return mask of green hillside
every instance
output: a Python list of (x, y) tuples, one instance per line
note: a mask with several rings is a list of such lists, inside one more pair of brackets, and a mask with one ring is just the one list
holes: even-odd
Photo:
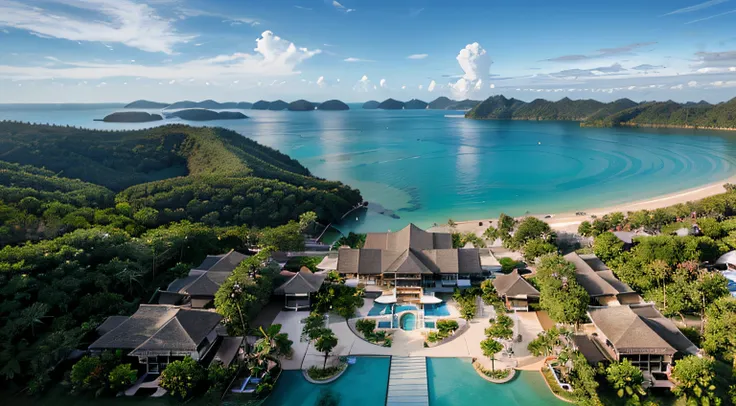
[[(104, 187), (119, 192), (114, 201), (130, 204), (134, 215), (147, 215), (144, 223), (151, 226), (182, 220), (201, 221), (211, 225), (245, 224), (258, 227), (281, 225), (307, 211), (314, 211), (322, 221), (328, 222), (339, 219), (345, 212), (362, 200), (359, 192), (340, 183), (315, 178), (301, 164), (276, 150), (263, 146), (232, 131), (219, 128), (197, 128), (180, 125), (172, 125), (137, 131), (113, 132), (2, 122), (0, 130), (0, 160), (26, 165), (43, 166), (57, 175), (75, 179), (76, 184), (94, 187), (83, 182), (99, 185), (93, 196), (102, 195)], [(17, 174), (17, 169), (12, 175), (6, 174), (1, 184), (6, 187), (18, 182), (17, 177), (25, 177), (22, 184), (29, 184), (38, 176), (34, 172)], [(44, 176), (49, 177), (53, 173), (44, 171)], [(3, 194), (0, 200), (8, 200)]]
[(653, 102), (645, 103), (607, 115), (598, 114), (585, 121), (580, 125), (589, 126), (650, 126), (700, 128), (736, 128), (736, 98), (727, 102), (714, 105), (697, 103), (687, 104), (682, 104), (671, 101), (663, 102)]
[(490, 97), (473, 108), (466, 114), (466, 118), (483, 119), (512, 119), (515, 112), (527, 103), (513, 98), (509, 99), (501, 95)]

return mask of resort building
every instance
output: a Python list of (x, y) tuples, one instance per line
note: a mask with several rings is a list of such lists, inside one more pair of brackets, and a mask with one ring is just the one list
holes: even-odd
[(342, 275), (349, 278), (355, 278), (362, 284), (396, 288), (396, 295), (407, 301), (418, 301), (422, 294), (422, 288), (447, 287), (468, 287), (471, 283), (471, 278), (482, 278), (482, 271), (479, 250), (475, 248), (453, 248), (451, 234), (427, 232), (411, 224), (399, 231), (383, 233), (368, 233), (364, 247), (360, 249), (342, 247), (338, 250), (337, 271)]
[(594, 302), (594, 305), (607, 306), (613, 306), (642, 303), (644, 299), (629, 286), (615, 277), (612, 271), (598, 258), (594, 255), (579, 255), (574, 252), (564, 256), (564, 258), (575, 266), (576, 270), (576, 281), (583, 287)]
[(173, 305), (190, 304), (192, 308), (203, 308), (213, 302), (216, 293), (220, 286), (232, 273), (237, 266), (249, 256), (231, 250), (230, 252), (220, 255), (210, 255), (196, 268), (190, 270), (188, 276), (177, 279), (170, 283), (166, 290), (159, 292), (158, 304), (168, 304)]
[(222, 317), (213, 311), (180, 308), (175, 306), (142, 304), (131, 317), (111, 316), (97, 329), (101, 336), (87, 348), (93, 353), (99, 353), (106, 350), (122, 350), (125, 355), (136, 360), (141, 373), (158, 374), (173, 360), (179, 360), (188, 356), (206, 365), (217, 359), (225, 365), (229, 365), (238, 353), (243, 341), (243, 337), (228, 337), (218, 332)]
[(621, 361), (627, 358), (634, 365), (641, 369), (649, 383), (656, 387), (668, 387), (672, 385), (668, 377), (673, 360), (677, 357), (697, 354), (699, 350), (670, 320), (665, 317), (651, 304), (628, 305), (600, 307), (590, 307), (587, 313), (593, 324), (586, 326), (591, 339), (595, 344), (599, 353), (589, 348), (580, 348), (586, 357), (598, 358), (602, 356), (611, 361)]
[(641, 231), (634, 232), (630, 231), (614, 231), (613, 233), (618, 239), (624, 243), (623, 250), (628, 250), (632, 248), (634, 244), (634, 239), (637, 237), (642, 237), (651, 236), (648, 233)]
[(281, 274), (290, 277), (288, 280), (274, 290), (274, 295), (283, 295), (285, 299), (284, 308), (292, 310), (305, 310), (311, 308), (311, 300), (314, 293), (318, 292), (327, 276), (326, 272), (313, 273), (304, 266), (296, 273), (282, 270)]
[(518, 270), (514, 270), (506, 275), (498, 275), (492, 282), (499, 296), (503, 299), (508, 310), (528, 311), (530, 302), (539, 302), (540, 292), (535, 288), (524, 278), (518, 272)]

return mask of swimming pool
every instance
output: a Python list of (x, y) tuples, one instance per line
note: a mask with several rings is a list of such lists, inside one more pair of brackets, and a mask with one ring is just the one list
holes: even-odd
[(377, 326), (379, 328), (391, 328), (391, 322), (389, 321), (378, 321)]
[(338, 405), (375, 406), (385, 405), (386, 398), (390, 363), (389, 357), (357, 357), (357, 363), (349, 366), (347, 371), (338, 379), (332, 383), (321, 385), (311, 384), (304, 379), (302, 372), (293, 370), (283, 371), (272, 393), (266, 401), (264, 406), (283, 406), (300, 405), (311, 406), (316, 405), (322, 396), (329, 394), (338, 399)]
[(432, 317), (443, 316), (449, 316), (450, 314), (449, 310), (446, 303), (444, 302), (437, 304), (428, 304), (424, 305), (424, 315)]
[(415, 329), (416, 327), (416, 316), (412, 313), (406, 313), (401, 316), (400, 323), (401, 329), (406, 331), (410, 331)]
[(395, 305), (395, 314), (403, 311), (418, 310), (417, 306), (411, 305), (398, 305), (384, 304), (374, 303), (373, 307), (368, 311), (368, 316), (377, 316), (387, 314), (391, 314), (391, 307)]
[(555, 397), (546, 385), (541, 374), (534, 371), (517, 371), (517, 377), (508, 383), (502, 384), (489, 383), (478, 375), (473, 368), (469, 358), (427, 358), (428, 387), (431, 406), (450, 406), (487, 404), (492, 398), (492, 404), (508, 406), (546, 405), (561, 406), (566, 404)]
[(435, 329), (436, 325), (435, 321), (425, 321), (425, 328)]

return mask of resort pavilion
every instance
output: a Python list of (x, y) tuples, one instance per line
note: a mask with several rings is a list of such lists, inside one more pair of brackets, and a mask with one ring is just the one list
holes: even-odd
[(274, 294), (284, 296), (285, 300), (284, 308), (297, 311), (311, 308), (311, 298), (314, 293), (318, 292), (327, 276), (327, 272), (312, 273), (307, 267), (303, 267), (297, 272), (282, 271), (281, 275), (289, 276), (288, 280), (274, 290)]
[(539, 291), (535, 288), (524, 278), (519, 273), (516, 269), (506, 275), (499, 275), (494, 279), (492, 283), (496, 290), (499, 296), (503, 299), (508, 310), (529, 311), (529, 302), (538, 302), (540, 295)]
[(439, 233), (427, 232), (411, 224), (396, 232), (376, 233), (368, 233), (363, 248), (357, 249), (342, 247), (338, 250), (337, 271), (342, 275), (349, 278), (356, 278), (360, 282), (369, 285), (378, 285), (395, 289), (398, 298), (408, 301), (419, 301), (422, 296), (422, 288), (447, 287), (469, 287), (471, 277), (482, 277), (479, 249), (473, 248), (452, 248), (452, 236), (448, 233)]
[(220, 327), (222, 316), (213, 311), (207, 310), (182, 308), (176, 306), (152, 304), (141, 304), (138, 310), (131, 317), (111, 316), (97, 330), (102, 335), (87, 348), (92, 354), (108, 350), (121, 350), (127, 357), (131, 357), (143, 373), (158, 374), (173, 360), (180, 360), (188, 356), (201, 363), (207, 364), (217, 359), (227, 366), (236, 356), (243, 341), (243, 337), (229, 337), (222, 333)]
[(586, 358), (590, 356), (597, 357), (601, 355), (612, 361), (620, 361), (627, 359), (644, 373), (646, 379), (655, 387), (668, 387), (672, 385), (668, 378), (671, 365), (676, 356), (695, 355), (699, 350), (670, 320), (665, 317), (651, 303), (601, 307), (589, 307), (588, 315), (593, 324), (585, 327), (600, 353), (590, 354), (583, 352)]
[(166, 290), (159, 292), (158, 304), (168, 304), (177, 305), (189, 303), (192, 308), (204, 308), (213, 301), (216, 293), (220, 286), (232, 273), (239, 264), (249, 256), (231, 250), (230, 252), (220, 255), (210, 255), (196, 268), (190, 270), (188, 276), (177, 279), (170, 283)]
[(597, 301), (596, 305), (607, 306), (633, 304), (642, 303), (643, 301), (640, 295), (629, 286), (615, 277), (613, 273), (599, 258), (594, 255), (581, 255), (573, 252), (564, 256), (564, 258), (575, 266), (576, 270), (576, 280), (587, 292), (591, 299)]

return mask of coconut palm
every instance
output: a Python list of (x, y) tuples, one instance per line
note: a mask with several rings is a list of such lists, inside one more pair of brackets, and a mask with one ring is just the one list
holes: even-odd
[(256, 353), (263, 357), (276, 355), (285, 356), (291, 354), (293, 342), (288, 339), (288, 335), (285, 333), (280, 333), (282, 325), (280, 324), (273, 324), (265, 330), (261, 326), (259, 330), (262, 336), (255, 344)]
[(489, 338), (480, 342), (481, 349), (483, 354), (491, 360), (492, 364), (492, 370), (495, 371), (495, 354), (503, 350), (503, 345), (497, 341), (492, 338)]
[(25, 328), (31, 328), (32, 334), (35, 337), (35, 326), (38, 324), (43, 324), (42, 318), (45, 318), (50, 307), (44, 303), (36, 302), (21, 311), (20, 316), (17, 320), (18, 323)]

